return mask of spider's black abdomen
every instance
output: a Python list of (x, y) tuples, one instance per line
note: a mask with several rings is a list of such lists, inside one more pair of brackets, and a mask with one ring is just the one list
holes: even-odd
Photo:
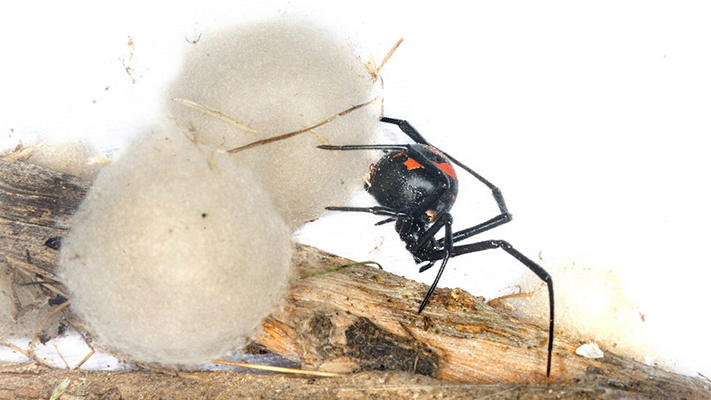
[(417, 144), (410, 145), (408, 149), (387, 154), (372, 166), (366, 189), (375, 199), (379, 204), (396, 210), (411, 211), (421, 204), (440, 187), (447, 186), (447, 194), (441, 198), (431, 207), (426, 216), (431, 220), (442, 212), (448, 212), (453, 204), (457, 193), (457, 179), (451, 164), (447, 158), (435, 148), (430, 146)]

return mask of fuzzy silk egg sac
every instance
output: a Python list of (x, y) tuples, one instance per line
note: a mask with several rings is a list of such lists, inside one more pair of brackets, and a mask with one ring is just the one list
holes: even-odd
[[(210, 145), (228, 150), (260, 140), (300, 130), (315, 125), (357, 105), (369, 102), (379, 96), (380, 82), (375, 83), (364, 62), (340, 36), (311, 22), (282, 18), (274, 18), (203, 34), (198, 42), (186, 45), (186, 59), (182, 70), (169, 89), (166, 98), (168, 111), (184, 126), (191, 127)], [(380, 114), (380, 101), (373, 103), (336, 118), (324, 125), (288, 139), (253, 148), (231, 155), (233, 161), (254, 171), (273, 196), (275, 204), (288, 224), (294, 228), (318, 217), (326, 206), (346, 204), (355, 191), (362, 187), (362, 173), (373, 159), (368, 151), (345, 156), (315, 148), (321, 144), (345, 144), (372, 143)], [(188, 100), (214, 109), (246, 125), (250, 129), (241, 129), (219, 119), (178, 103), (175, 98)]]
[(268, 193), (251, 172), (231, 162), (226, 154), (197, 143), (188, 131), (183, 131), (171, 121), (163, 121), (133, 143), (116, 162), (103, 168), (76, 214), (70, 233), (63, 240), (61, 251), (61, 277), (69, 292), (72, 310), (84, 321), (101, 346), (133, 361), (164, 366), (191, 366), (222, 356), (244, 345), (263, 319), (279, 306), (289, 279), (292, 245), (289, 230), (274, 206)]

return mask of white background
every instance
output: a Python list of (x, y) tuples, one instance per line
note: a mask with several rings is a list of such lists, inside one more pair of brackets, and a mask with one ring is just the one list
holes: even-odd
[[(683, 373), (711, 375), (708, 350), (705, 346), (710, 268), (707, 255), (709, 222), (708, 137), (711, 129), (711, 10), (702, 2), (468, 2), (428, 2), (424, 3), (371, 1), (335, 2), (173, 2), (157, 6), (144, 2), (123, 1), (107, 5), (99, 3), (5, 6), (0, 13), (0, 144), (5, 148), (38, 136), (88, 140), (105, 148), (120, 147), (158, 114), (164, 88), (180, 67), (182, 52), (206, 30), (251, 19), (279, 15), (311, 18), (346, 34), (363, 55), (373, 54), (378, 62), (400, 36), (406, 39), (384, 70), (386, 115), (408, 119), (430, 140), (501, 187), (515, 221), (486, 236), (506, 239), (547, 268), (558, 262), (611, 270), (622, 278), (630, 299), (647, 313), (659, 352)], [(434, 270), (418, 276), (415, 265), (389, 226), (373, 227), (376, 218), (332, 213), (298, 233), (299, 240), (356, 260), (377, 260), (392, 272), (431, 282)], [(510, 293), (527, 270), (501, 253), (493, 252), (454, 259), (439, 285), (462, 288), (487, 297)], [(454, 210), (455, 228), (469, 226), (495, 215), (496, 208), (488, 193), (472, 179), (461, 178), (461, 194)], [(126, 45), (130, 35), (135, 47)]]

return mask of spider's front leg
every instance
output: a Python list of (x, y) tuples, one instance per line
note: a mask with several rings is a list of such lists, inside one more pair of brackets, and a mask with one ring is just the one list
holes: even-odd
[(432, 257), (432, 252), (427, 250), (425, 261), (431, 261), (420, 269), (420, 273), (432, 267), (436, 261), (441, 260), (440, 267), (435, 278), (423, 300), (419, 308), (418, 313), (423, 311), (437, 286), (440, 279), (453, 251), (453, 234), (452, 229), (453, 219), (449, 213), (445, 213), (439, 218), (435, 222), (420, 238), (417, 245), (407, 249), (415, 255), (422, 254), (424, 257), (423, 248), (427, 245), (432, 246), (433, 241), (430, 241), (443, 226), (445, 230), (445, 235), (443, 239), (444, 243), (444, 249), (437, 251), (437, 257)]
[(376, 215), (386, 216), (396, 218), (406, 217), (408, 214), (386, 207), (381, 206), (365, 207), (356, 207), (334, 206), (329, 206), (324, 209), (334, 211), (355, 212), (365, 212), (370, 213)]
[(404, 120), (386, 117), (381, 117), (380, 120), (382, 122), (393, 124), (398, 126), (403, 133), (404, 133), (417, 143), (427, 145), (431, 145), (408, 121)]

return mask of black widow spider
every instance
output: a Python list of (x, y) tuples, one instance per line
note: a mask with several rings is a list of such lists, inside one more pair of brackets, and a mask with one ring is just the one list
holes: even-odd
[[(413, 140), (416, 144), (399, 144), (349, 145), (342, 146), (322, 145), (317, 147), (329, 150), (381, 150), (389, 152), (370, 168), (370, 172), (366, 179), (365, 189), (381, 205), (372, 207), (327, 207), (328, 210), (356, 212), (365, 212), (388, 217), (375, 225), (395, 222), (395, 228), (418, 264), (427, 262), (419, 271), (426, 271), (441, 259), (441, 264), (435, 279), (419, 307), (418, 313), (422, 312), (431, 297), (450, 258), (479, 251), (501, 248), (522, 263), (547, 284), (549, 295), (549, 333), (546, 375), (550, 376), (554, 329), (554, 298), (552, 277), (544, 269), (503, 240), (489, 240), (457, 246), (453, 244), (511, 221), (512, 217), (507, 208), (501, 191), (486, 179), (465, 165), (429, 143), (414, 127), (404, 120), (382, 117), (380, 121), (396, 125)], [(455, 202), (458, 191), (458, 180), (452, 162), (489, 187), (501, 213), (482, 223), (456, 232), (452, 230), (453, 219), (449, 212)], [(442, 239), (435, 239), (435, 235), (443, 228), (446, 230)]]

